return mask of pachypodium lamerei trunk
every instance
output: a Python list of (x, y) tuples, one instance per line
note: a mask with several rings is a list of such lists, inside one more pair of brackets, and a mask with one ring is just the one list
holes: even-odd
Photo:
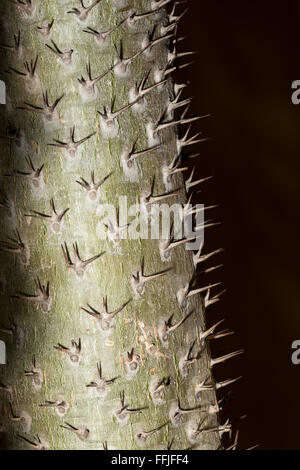
[[(171, 74), (182, 54), (177, 52), (176, 33), (180, 17), (178, 1), (160, 0), (2, 0), (1, 5), (1, 47), (2, 78), (6, 86), (6, 106), (1, 112), (1, 214), (3, 222), (1, 230), (1, 336), (7, 343), (7, 364), (0, 369), (1, 423), (8, 449), (213, 449), (222, 448), (221, 438), (232, 426), (219, 423), (217, 390), (232, 382), (214, 382), (212, 367), (238, 353), (214, 359), (210, 355), (209, 340), (227, 334), (215, 332), (217, 325), (206, 328), (204, 310), (219, 299), (219, 293), (210, 297), (210, 286), (199, 289), (193, 285), (197, 267), (213, 255), (187, 250), (186, 245), (202, 234), (201, 225), (195, 235), (178, 240), (172, 232), (169, 240), (129, 235), (138, 218), (151, 222), (152, 209), (157, 203), (180, 204), (182, 221), (187, 216), (193, 216), (194, 209), (186, 205), (194, 184), (193, 177), (184, 179), (183, 156), (185, 148), (199, 141), (186, 126), (199, 118), (186, 117), (190, 100), (181, 97), (185, 86), (173, 83)], [(135, 204), (141, 210), (126, 222), (121, 220), (121, 210), (105, 219), (102, 209), (109, 203), (118, 209), (126, 195), (128, 207)]]

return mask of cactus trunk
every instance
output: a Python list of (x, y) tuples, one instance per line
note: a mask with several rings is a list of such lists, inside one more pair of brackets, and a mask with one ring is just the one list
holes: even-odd
[(177, 60), (175, 37), (177, 18), (172, 1), (126, 0), (79, 1), (75, 0), (16, 0), (13, 5), (5, 0), (1, 4), (1, 62), (6, 73), (1, 76), (6, 85), (6, 106), (1, 111), (1, 217), (4, 222), (1, 229), (1, 337), (7, 344), (7, 364), (1, 368), (1, 422), (8, 449), (216, 449), (221, 447), (220, 438), (223, 429), (219, 424), (216, 390), (204, 316), (205, 307), (210, 304), (207, 290), (191, 295), (192, 287), (187, 284), (194, 277), (197, 264), (183, 242), (168, 250), (168, 242), (139, 236), (125, 238), (126, 231), (132, 231), (134, 216), (129, 227), (116, 216), (103, 222), (102, 204), (109, 203), (117, 207), (126, 197), (128, 206), (141, 202), (141, 213), (147, 219), (151, 202), (186, 204), (189, 195), (180, 166), (168, 168), (175, 156), (181, 157), (184, 149), (187, 118), (174, 117), (176, 99), (182, 88), (171, 81), (169, 72)]

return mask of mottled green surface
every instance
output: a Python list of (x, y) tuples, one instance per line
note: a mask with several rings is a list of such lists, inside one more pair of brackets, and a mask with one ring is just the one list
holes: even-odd
[[(97, 84), (98, 98), (90, 103), (82, 103), (77, 78), (86, 74), (85, 65), (90, 60), (93, 78), (112, 66), (114, 55), (113, 44), (122, 39), (126, 58), (140, 49), (145, 33), (153, 28), (154, 22), (151, 17), (139, 22), (136, 30), (129, 30), (126, 24), (113, 33), (105, 50), (96, 45), (92, 36), (81, 31), (86, 27), (77, 22), (74, 15), (65, 13), (80, 2), (76, 0), (51, 0), (43, 2), (36, 0), (37, 10), (33, 19), (23, 19), (13, 4), (5, 0), (1, 6), (2, 42), (11, 44), (14, 33), (20, 29), (24, 55), (19, 59), (9, 51), (1, 51), (1, 61), (6, 69), (11, 66), (23, 71), (23, 62), (39, 56), (37, 71), (42, 89), (33, 95), (25, 91), (23, 79), (11, 74), (5, 74), (9, 104), (1, 114), (0, 135), (4, 134), (9, 119), (25, 132), (21, 148), (1, 139), (1, 186), (15, 203), (16, 213), (11, 219), (1, 208), (2, 221), (1, 239), (6, 239), (18, 227), (23, 240), (30, 248), (29, 266), (23, 267), (17, 255), (1, 252), (0, 275), (5, 284), (1, 299), (1, 327), (8, 327), (11, 315), (24, 332), (24, 345), (17, 349), (15, 342), (8, 339), (8, 363), (3, 369), (1, 381), (12, 386), (12, 394), (0, 390), (2, 403), (1, 416), (6, 433), (7, 447), (11, 449), (29, 448), (26, 444), (16, 439), (16, 434), (26, 435), (20, 423), (10, 421), (10, 399), (16, 416), (25, 411), (33, 418), (28, 438), (38, 434), (53, 449), (102, 449), (102, 442), (107, 441), (109, 449), (139, 449), (134, 436), (139, 426), (146, 431), (168, 421), (170, 404), (178, 395), (184, 408), (197, 406), (194, 390), (197, 378), (203, 379), (211, 373), (208, 367), (209, 350), (205, 350), (200, 359), (192, 366), (186, 379), (181, 378), (178, 369), (179, 355), (186, 351), (196, 336), (196, 325), (204, 326), (202, 299), (198, 296), (192, 297), (185, 311), (179, 307), (176, 294), (193, 272), (192, 254), (181, 247), (173, 249), (171, 263), (162, 263), (157, 240), (121, 240), (118, 250), (111, 242), (98, 239), (96, 228), (101, 219), (97, 213), (97, 204), (88, 204), (84, 191), (76, 182), (81, 176), (89, 180), (91, 170), (95, 171), (96, 181), (113, 170), (113, 175), (101, 186), (99, 202), (117, 203), (118, 195), (127, 195), (129, 204), (136, 202), (141, 192), (155, 175), (155, 194), (165, 193), (161, 172), (162, 164), (171, 161), (176, 151), (176, 135), (174, 130), (162, 131), (162, 144), (159, 150), (141, 158), (139, 164), (139, 181), (132, 183), (126, 181), (120, 162), (120, 153), (137, 139), (137, 150), (149, 147), (146, 135), (145, 124), (156, 119), (172, 97), (172, 86), (152, 91), (147, 97), (147, 105), (142, 115), (127, 110), (118, 119), (120, 132), (117, 137), (107, 140), (101, 134), (97, 113), (115, 97), (115, 110), (129, 103), (129, 89), (155, 65), (164, 66), (167, 59), (166, 42), (154, 47), (151, 61), (141, 56), (131, 65), (129, 78), (121, 79), (112, 72)], [(137, 268), (142, 255), (145, 261), (145, 274), (152, 274), (173, 265), (174, 271), (159, 279), (147, 283), (144, 296), (135, 299), (116, 317), (115, 328), (110, 337), (100, 332), (94, 319), (79, 308), (88, 303), (100, 310), (103, 296), (107, 295), (109, 309), (113, 310), (132, 297), (131, 275)], [(174, 438), (173, 449), (185, 449), (191, 446), (186, 434), (188, 420), (196, 423), (206, 415), (205, 428), (218, 424), (216, 415), (208, 416), (205, 412), (209, 404), (215, 404), (215, 393), (203, 393), (202, 410), (184, 417), (183, 423), (174, 428), (171, 423), (147, 439), (147, 448), (165, 448), (169, 440)], [(156, 328), (160, 319), (174, 314), (175, 322), (191, 309), (196, 312), (173, 334), (168, 350), (155, 338), (160, 354), (151, 357), (139, 342), (138, 318), (147, 326)], [(97, 29), (106, 30), (126, 16), (130, 6), (141, 12), (149, 11), (151, 1), (130, 1), (127, 9), (115, 11), (110, 0), (103, 0), (94, 8), (87, 24)], [(42, 102), (41, 90), (48, 90), (50, 104), (64, 92), (64, 97), (58, 105), (59, 119), (56, 129), (46, 128), (40, 115), (14, 109), (25, 101), (40, 106)], [(72, 257), (72, 243), (77, 241), (83, 259), (104, 251), (104, 255), (89, 266), (84, 277), (80, 279), (66, 268), (60, 245), (66, 240)], [(53, 300), (50, 312), (45, 314), (32, 302), (10, 298), (17, 291), (35, 293), (34, 279), (38, 276), (43, 284), (50, 280), (50, 292)], [(36, 27), (54, 18), (52, 37), (61, 49), (74, 48), (74, 64), (68, 69), (44, 45), (50, 42), (37, 33)], [(27, 171), (24, 158), (28, 153), (37, 167), (44, 163), (45, 186), (40, 190), (32, 190), (29, 182), (21, 178), (8, 178), (3, 175), (15, 169)], [(50, 213), (49, 201), (53, 196), (57, 210), (70, 209), (64, 220), (61, 234), (54, 234), (43, 220), (23, 217), (31, 210)], [(83, 144), (72, 165), (64, 150), (46, 146), (54, 138), (66, 141), (72, 125), (76, 125), (75, 138), (80, 139), (95, 131), (96, 135)], [(160, 377), (171, 376), (171, 385), (167, 388), (164, 404), (155, 407), (148, 391), (150, 380), (156, 374)], [(126, 402), (132, 407), (148, 406), (144, 413), (131, 415), (128, 424), (121, 428), (112, 413), (119, 407), (119, 394), (123, 389)], [(94, 389), (86, 388), (86, 384), (96, 379), (99, 360), (106, 378), (121, 377), (110, 386), (106, 400), (101, 400)], [(68, 347), (72, 339), (82, 341), (82, 358), (77, 368), (71, 365), (67, 357), (53, 348), (58, 342)], [(129, 381), (124, 368), (124, 355), (134, 347), (143, 359), (138, 374)], [(44, 382), (40, 392), (34, 389), (30, 378), (24, 376), (24, 370), (31, 370), (33, 355), (44, 374)], [(47, 400), (56, 400), (62, 397), (71, 405), (64, 418), (60, 418), (53, 409), (38, 407)], [(89, 427), (90, 435), (86, 441), (79, 440), (76, 435), (58, 427), (65, 422)], [(220, 444), (218, 432), (201, 435), (196, 448), (218, 448)], [(180, 176), (173, 179), (173, 189), (184, 186)], [(182, 203), (186, 200), (184, 195), (166, 201)], [(150, 73), (148, 84), (154, 83)]]

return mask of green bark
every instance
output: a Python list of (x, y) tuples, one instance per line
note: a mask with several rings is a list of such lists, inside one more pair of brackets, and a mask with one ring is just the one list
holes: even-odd
[[(143, 111), (131, 108), (119, 114), (115, 131), (108, 137), (101, 126), (99, 113), (114, 100), (114, 111), (132, 102), (130, 90), (150, 72), (146, 87), (155, 83), (155, 70), (167, 66), (169, 39), (153, 46), (150, 57), (143, 53), (130, 63), (127, 77), (119, 77), (116, 66), (95, 85), (97, 96), (92, 100), (83, 99), (78, 78), (87, 78), (86, 66), (90, 61), (93, 78), (110, 69), (116, 56), (114, 46), (122, 43), (126, 59), (143, 48), (145, 36), (156, 24), (155, 37), (161, 37), (161, 26), (169, 23), (166, 11), (138, 20), (133, 28), (126, 21), (107, 37), (105, 47), (97, 44), (92, 35), (83, 31), (90, 27), (98, 31), (106, 31), (127, 17), (131, 8), (139, 14), (151, 10), (152, 1), (127, 1), (121, 9), (114, 8), (118, 1), (102, 0), (92, 9), (85, 23), (80, 23), (75, 14), (66, 12), (81, 6), (78, 0), (32, 0), (33, 15), (24, 14), (24, 4), (14, 5), (5, 0), (1, 4), (2, 44), (13, 45), (13, 35), (20, 31), (21, 50), (1, 49), (1, 62), (9, 73), (3, 74), (7, 89), (7, 105), (1, 114), (1, 184), (9, 203), (2, 202), (1, 241), (13, 236), (17, 228), (26, 247), (25, 257), (4, 250), (1, 254), (1, 337), (7, 341), (7, 366), (2, 366), (1, 419), (8, 449), (32, 448), (23, 438), (35, 443), (36, 435), (48, 449), (102, 449), (105, 441), (109, 449), (167, 448), (168, 442), (173, 441), (172, 449), (215, 449), (220, 447), (219, 431), (200, 432), (191, 440), (191, 431), (202, 421), (202, 431), (219, 427), (218, 414), (207, 410), (216, 404), (215, 382), (212, 376), (208, 341), (204, 342), (201, 356), (191, 364), (185, 377), (180, 372), (180, 360), (196, 339), (192, 355), (200, 348), (197, 332), (205, 331), (204, 300), (201, 295), (192, 296), (181, 306), (176, 295), (194, 273), (193, 253), (180, 246), (172, 250), (171, 260), (164, 263), (161, 259), (158, 240), (121, 240), (118, 244), (98, 238), (101, 216), (97, 208), (103, 201), (118, 205), (118, 197), (126, 195), (130, 205), (137, 201), (155, 176), (154, 195), (166, 193), (161, 167), (170, 163), (176, 153), (177, 132), (176, 127), (161, 131), (159, 148), (138, 158), (136, 180), (130, 182), (122, 167), (121, 155), (136, 142), (136, 152), (153, 146), (147, 136), (147, 123), (155, 121), (174, 97), (174, 85), (171, 80), (147, 94)], [(65, 241), (74, 261), (73, 243), (77, 242), (82, 259), (106, 252), (88, 266), (82, 278), (66, 266), (61, 247)], [(109, 312), (130, 301), (116, 316), (109, 331), (102, 331), (98, 321), (80, 307), (90, 310), (87, 304), (103, 313), (102, 300), (106, 295)], [(132, 274), (136, 272), (143, 257), (146, 276), (173, 267), (165, 275), (146, 283), (144, 295), (136, 295), (132, 288)], [(193, 312), (187, 320), (171, 334), (168, 346), (157, 337), (160, 322), (174, 314), (173, 325), (189, 312)], [(75, 125), (75, 141), (96, 133), (78, 147), (75, 158), (69, 157), (65, 149), (49, 146), (55, 140), (68, 142), (70, 130)], [(54, 122), (48, 122), (40, 113), (28, 111), (29, 104), (43, 107), (42, 93), (47, 91), (50, 105), (63, 95), (55, 110)], [(85, 189), (76, 183), (81, 177), (88, 181), (93, 170), (96, 181), (112, 173), (97, 191), (99, 198), (96, 202), (89, 200)], [(49, 221), (26, 216), (34, 211), (51, 215), (51, 197), (59, 213), (68, 208), (57, 231)], [(37, 293), (36, 279), (50, 286), (50, 302), (31, 302), (18, 293)], [(181, 194), (165, 200), (168, 204), (187, 202), (183, 177), (180, 173), (174, 175), (168, 191), (180, 190)], [(14, 171), (29, 171), (25, 159), (29, 155), (35, 168), (43, 167), (38, 188), (32, 179), (14, 175)], [(80, 362), (73, 363), (65, 353), (53, 348), (59, 344), (70, 348), (72, 339), (77, 343), (81, 339)], [(123, 390), (129, 408), (146, 408), (123, 418), (123, 426), (116, 415)], [(170, 418), (178, 397), (183, 408), (199, 407), (193, 413), (185, 414), (176, 427)], [(35, 84), (13, 71), (25, 71), (23, 63), (33, 61), (38, 57)], [(71, 65), (67, 65), (44, 44), (54, 47), (51, 38), (61, 51), (73, 49)], [(165, 385), (162, 395), (153, 399), (154, 384), (169, 377), (171, 385)], [(116, 379), (101, 389), (96, 364), (101, 363), (103, 379)], [(196, 396), (196, 386), (205, 380), (213, 388)], [(144, 444), (137, 433), (151, 430), (166, 423), (161, 429), (148, 436)], [(67, 422), (79, 430), (89, 429), (88, 436), (62, 428)], [(51, 35), (47, 38), (39, 29), (53, 20)], [(130, 371), (130, 351), (137, 355), (138, 368)], [(67, 403), (56, 408), (40, 406), (48, 401)], [(7, 123), (19, 129), (17, 137), (13, 130), (7, 131)], [(87, 385), (98, 380), (98, 389)], [(35, 375), (26, 375), (23, 371), (33, 371)], [(146, 341), (146, 331), (153, 333)]]

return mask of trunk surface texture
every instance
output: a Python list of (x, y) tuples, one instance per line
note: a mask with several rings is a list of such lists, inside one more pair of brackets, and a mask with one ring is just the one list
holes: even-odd
[(231, 427), (219, 423), (215, 383), (211, 370), (215, 362), (211, 359), (208, 339), (216, 333), (206, 334), (205, 309), (218, 300), (218, 296), (209, 298), (209, 288), (195, 294), (194, 275), (205, 253), (198, 257), (183, 244), (169, 246), (167, 241), (139, 236), (123, 238), (125, 233), (133, 229), (135, 217), (129, 217), (128, 225), (116, 216), (103, 220), (102, 204), (110, 204), (117, 208), (127, 199), (126, 205), (140, 204), (141, 216), (147, 219), (153, 203), (186, 204), (191, 192), (179, 161), (194, 134), (187, 131), (192, 120), (184, 111), (189, 102), (180, 97), (183, 86), (173, 84), (170, 72), (179, 60), (175, 35), (182, 7), (171, 1), (139, 0), (1, 0), (1, 78), (6, 84), (6, 105), (1, 107), (1, 235), (0, 239), (1, 337), (7, 345), (7, 364), (1, 367), (1, 430), (7, 449), (221, 449), (220, 436)]

